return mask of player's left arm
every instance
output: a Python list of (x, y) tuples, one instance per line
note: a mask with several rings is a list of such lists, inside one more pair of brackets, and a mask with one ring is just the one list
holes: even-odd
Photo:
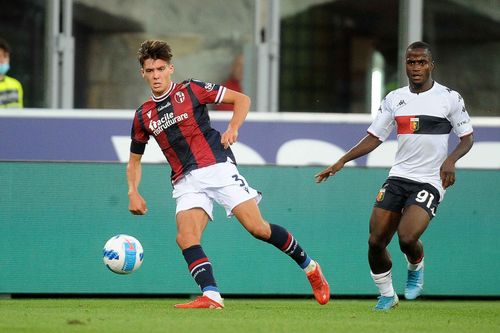
[(230, 121), (226, 130), (222, 135), (221, 142), (226, 149), (231, 145), (237, 141), (238, 135), (238, 131), (241, 126), (245, 120), (249, 110), (251, 104), (251, 100), (247, 95), (237, 92), (233, 90), (227, 89), (224, 95), (222, 102), (223, 103), (233, 104), (233, 115)]
[(440, 170), (440, 177), (444, 188), (451, 186), (455, 183), (455, 165), (458, 160), (466, 154), (472, 148), (473, 142), (473, 130), (470, 118), (466, 109), (464, 100), (459, 93), (455, 91), (451, 91), (447, 96), (450, 104), (450, 111), (448, 118), (452, 125), (454, 133), (460, 138), (460, 142), (448, 156), (442, 164)]
[(455, 183), (455, 165), (458, 160), (462, 157), (469, 152), (473, 145), (473, 133), (467, 135), (460, 138), (460, 141), (453, 151), (451, 152), (443, 163), (440, 169), (440, 177), (444, 188), (451, 186)]

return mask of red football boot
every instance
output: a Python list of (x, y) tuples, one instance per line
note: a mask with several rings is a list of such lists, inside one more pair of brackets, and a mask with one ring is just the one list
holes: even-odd
[(314, 294), (315, 298), (319, 304), (323, 305), (328, 303), (330, 296), (330, 287), (321, 270), (319, 263), (316, 262), (316, 267), (311, 273), (307, 273), (307, 277), (312, 287)]
[(187, 303), (179, 304), (174, 305), (175, 308), (190, 308), (195, 309), (193, 308), (200, 309), (223, 309), (224, 307), (223, 302), (219, 303), (213, 300), (206, 296), (199, 296), (194, 300), (192, 301)]

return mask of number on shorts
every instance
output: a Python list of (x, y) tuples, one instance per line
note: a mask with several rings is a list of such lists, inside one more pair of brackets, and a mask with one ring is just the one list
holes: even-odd
[(417, 195), (416, 197), (416, 201), (419, 202), (423, 203), (427, 201), (428, 197), (429, 199), (426, 205), (428, 209), (429, 208), (430, 208), (434, 199), (434, 195), (425, 190), (421, 190)]
[(241, 182), (240, 186), (242, 187), (246, 185), (243, 179), (242, 179), (238, 177), (240, 175), (234, 174), (236, 175), (232, 175), (232, 179), (233, 177), (235, 181), (239, 181)]

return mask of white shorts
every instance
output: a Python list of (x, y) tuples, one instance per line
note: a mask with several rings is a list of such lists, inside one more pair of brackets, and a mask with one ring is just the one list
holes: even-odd
[(261, 198), (261, 194), (247, 184), (247, 180), (239, 173), (237, 168), (233, 163), (229, 162), (219, 163), (191, 171), (175, 183), (172, 195), (176, 202), (176, 213), (193, 208), (202, 208), (208, 215), (211, 220), (213, 220), (213, 200), (224, 208), (228, 217), (232, 217), (232, 211), (237, 205), (250, 199), (255, 199), (258, 203)]

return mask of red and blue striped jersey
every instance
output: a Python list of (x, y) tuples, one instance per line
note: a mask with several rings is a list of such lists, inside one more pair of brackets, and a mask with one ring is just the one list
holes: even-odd
[(159, 97), (152, 96), (137, 109), (133, 122), (131, 134), (132, 141), (131, 152), (142, 154), (150, 136), (154, 137), (172, 169), (171, 178), (173, 183), (191, 170), (200, 168), (227, 161), (228, 157), (235, 161), (231, 148), (225, 149), (221, 143), (221, 136), (219, 132), (211, 127), (207, 104), (213, 103), (218, 104), (223, 100), (226, 90), (224, 86), (211, 83), (207, 83), (191, 79), (178, 83), (172, 83), (166, 93)]

